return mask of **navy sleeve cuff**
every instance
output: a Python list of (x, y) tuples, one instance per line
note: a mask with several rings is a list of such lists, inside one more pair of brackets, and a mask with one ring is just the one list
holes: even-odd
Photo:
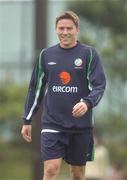
[(81, 101), (85, 103), (87, 105), (88, 109), (91, 109), (92, 108), (92, 104), (87, 100), (81, 99)]
[(31, 124), (31, 120), (24, 120), (24, 123), (22, 124), (26, 125), (30, 125)]

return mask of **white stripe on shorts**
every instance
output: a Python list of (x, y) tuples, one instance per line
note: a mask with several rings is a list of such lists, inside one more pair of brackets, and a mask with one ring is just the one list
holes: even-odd
[(58, 133), (60, 131), (49, 129), (42, 129), (41, 133), (46, 132)]

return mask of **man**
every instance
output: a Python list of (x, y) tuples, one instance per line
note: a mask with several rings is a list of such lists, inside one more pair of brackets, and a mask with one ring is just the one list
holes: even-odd
[[(41, 144), (42, 157), (44, 162), (44, 176), (43, 180), (55, 180), (59, 172), (62, 160), (63, 159), (69, 164), (71, 172), (72, 179), (84, 180), (85, 169), (86, 161), (92, 160), (93, 150), (93, 136), (92, 131), (93, 127), (92, 108), (98, 104), (104, 92), (106, 83), (104, 74), (99, 57), (95, 49), (77, 41), (77, 36), (79, 32), (79, 18), (73, 11), (66, 11), (56, 18), (56, 33), (59, 39), (60, 43), (47, 49), (42, 50), (40, 54), (37, 62), (34, 68), (26, 101), (24, 117), (24, 124), (22, 128), (22, 133), (23, 137), (27, 142), (31, 142), (31, 132), (32, 126), (30, 125), (31, 119), (38, 109), (42, 99), (45, 95), (44, 107), (44, 111), (42, 119)], [(44, 90), (46, 85), (46, 93)]]

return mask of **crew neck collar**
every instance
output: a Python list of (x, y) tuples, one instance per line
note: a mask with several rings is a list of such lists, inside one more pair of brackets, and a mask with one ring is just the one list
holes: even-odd
[(70, 50), (76, 48), (80, 43), (81, 42), (77, 41), (76, 45), (75, 45), (72, 47), (68, 48), (64, 48), (60, 46), (60, 42), (58, 45), (61, 49), (66, 50)]

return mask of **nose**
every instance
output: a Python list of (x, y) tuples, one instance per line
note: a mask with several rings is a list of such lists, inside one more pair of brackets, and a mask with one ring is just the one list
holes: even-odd
[(67, 29), (64, 29), (63, 32), (63, 34), (67, 34)]

